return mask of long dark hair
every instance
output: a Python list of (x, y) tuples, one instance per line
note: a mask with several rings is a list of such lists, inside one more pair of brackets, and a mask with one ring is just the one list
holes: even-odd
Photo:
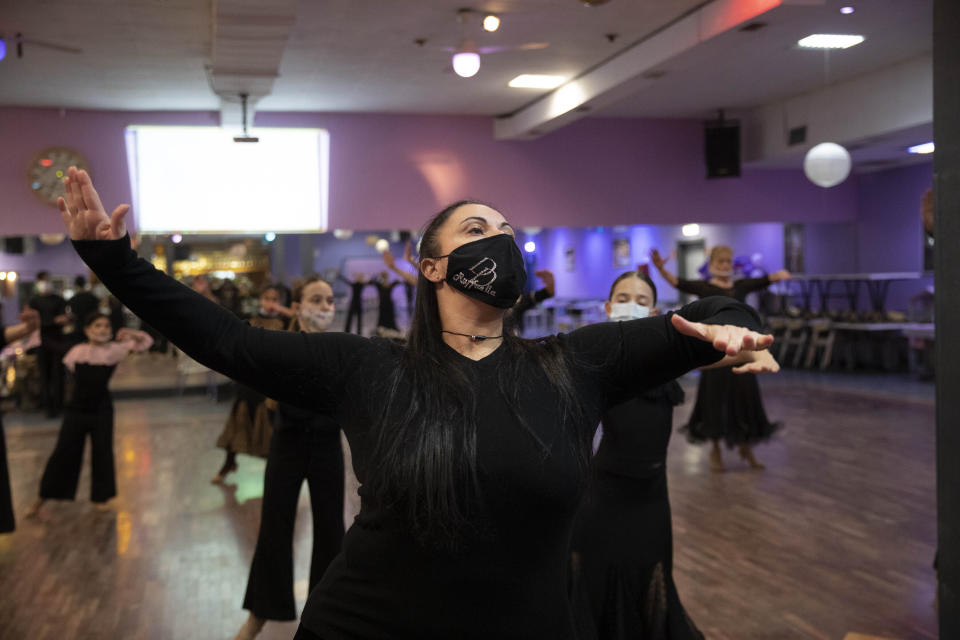
[[(413, 317), (406, 346), (399, 351), (399, 365), (386, 383), (385, 402), (373, 435), (373, 462), (365, 483), (376, 497), (390, 507), (398, 510), (420, 542), (454, 549), (472, 525), (472, 516), (481, 499), (477, 470), (478, 398), (472, 384), (441, 336), (441, 324), (435, 286), (420, 271)], [(564, 354), (556, 337), (525, 341), (505, 326), (498, 377), (498, 390), (524, 430), (536, 441), (546, 458), (553, 443), (541, 441), (519, 413), (522, 376), (525, 362), (534, 361), (557, 391), (560, 401), (560, 423), (569, 430), (562, 435), (565, 445), (573, 452), (582, 470), (586, 466), (590, 435), (585, 425), (586, 411), (577, 401), (574, 383)], [(460, 206), (483, 203), (467, 199), (449, 205), (428, 222), (423, 230), (419, 253), (427, 258), (440, 255), (437, 231)]]

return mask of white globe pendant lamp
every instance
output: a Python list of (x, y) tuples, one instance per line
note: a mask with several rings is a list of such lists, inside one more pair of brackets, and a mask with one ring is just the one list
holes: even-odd
[(851, 170), (852, 163), (850, 154), (844, 147), (838, 144), (829, 142), (819, 144), (810, 149), (806, 155), (803, 163), (804, 171), (809, 180), (820, 187), (829, 188), (841, 184), (848, 177)]
[(477, 74), (480, 68), (480, 56), (474, 43), (470, 40), (466, 38), (461, 44), (453, 55), (452, 60), (452, 65), (455, 73), (459, 76), (465, 78), (472, 77)]

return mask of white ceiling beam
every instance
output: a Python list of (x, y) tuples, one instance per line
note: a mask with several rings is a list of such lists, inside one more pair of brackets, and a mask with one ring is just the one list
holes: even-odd
[(213, 0), (211, 7), (212, 14), (211, 61), (208, 71), (211, 88), (221, 99), (221, 126), (236, 127), (242, 124), (240, 94), (248, 94), (247, 121), (252, 124), (257, 101), (272, 92), (286, 46), (296, 20), (298, 0), (273, 0), (266, 2), (259, 0)]
[(572, 80), (530, 105), (509, 116), (494, 119), (494, 134), (496, 139), (527, 139), (534, 138), (561, 127), (581, 117), (588, 111), (605, 106), (636, 92), (655, 81), (657, 66), (714, 37), (783, 4), (784, 0), (717, 0), (689, 14), (581, 76)]
[[(785, 159), (800, 158), (815, 144), (828, 141), (848, 145), (886, 138), (903, 131), (913, 131), (933, 123), (933, 66), (931, 56), (925, 55), (810, 92), (752, 110), (743, 117), (743, 162), (759, 166), (781, 164)], [(789, 145), (789, 130), (806, 126), (806, 141), (796, 145)]]

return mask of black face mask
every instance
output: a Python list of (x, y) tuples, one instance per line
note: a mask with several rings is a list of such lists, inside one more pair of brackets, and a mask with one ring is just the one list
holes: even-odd
[(523, 257), (512, 236), (505, 234), (499, 234), (462, 245), (449, 254), (437, 258), (448, 257), (448, 262), (446, 280), (450, 285), (468, 296), (495, 307), (508, 309), (514, 306), (522, 292), (526, 281), (526, 274)]

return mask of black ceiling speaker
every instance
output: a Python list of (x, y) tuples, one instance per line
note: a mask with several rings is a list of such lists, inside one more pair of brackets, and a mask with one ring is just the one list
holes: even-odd
[(7, 237), (3, 239), (3, 252), (9, 254), (15, 254), (19, 255), (25, 253), (25, 247), (24, 238), (19, 236), (14, 237)]
[(734, 177), (740, 176), (740, 131), (739, 120), (725, 120), (722, 109), (717, 120), (708, 121), (704, 122), (705, 134), (705, 155), (708, 179)]

